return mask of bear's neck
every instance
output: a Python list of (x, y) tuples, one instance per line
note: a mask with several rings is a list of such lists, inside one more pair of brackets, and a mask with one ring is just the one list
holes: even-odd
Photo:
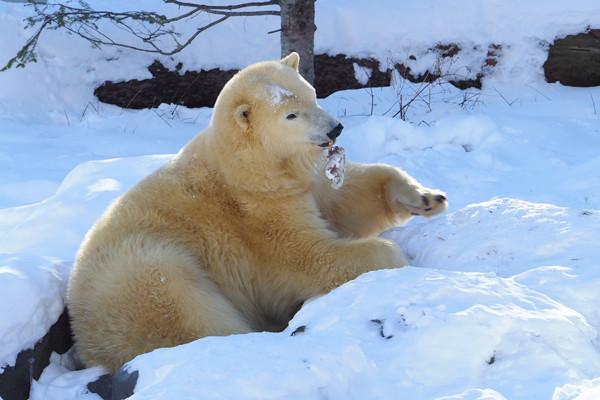
[(204, 144), (207, 148), (209, 157), (208, 161), (214, 171), (222, 175), (225, 182), (230, 187), (250, 194), (254, 193), (259, 194), (269, 193), (269, 197), (287, 197), (306, 193), (319, 170), (319, 166), (324, 166), (324, 159), (322, 150), (317, 147), (313, 149), (309, 148), (286, 155), (270, 154), (259, 144), (248, 145), (228, 143), (224, 138), (207, 137)]

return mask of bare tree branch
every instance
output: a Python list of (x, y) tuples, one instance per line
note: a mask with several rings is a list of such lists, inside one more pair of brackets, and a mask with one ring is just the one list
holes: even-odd
[(263, 1), (246, 3), (234, 5), (225, 5), (221, 6), (209, 5), (205, 5), (201, 4), (184, 2), (176, 0), (164, 0), (165, 3), (170, 4), (168, 3), (179, 5), (177, 6), (195, 8), (206, 12), (219, 11), (229, 10), (229, 11), (243, 8), (258, 7), (276, 5), (280, 5), (280, 1), (278, 0)]
[[(27, 27), (39, 26), (18, 53), (7, 64), (0, 72), (15, 66), (23, 67), (30, 62), (36, 62), (36, 48), (39, 37), (44, 30), (64, 29), (88, 41), (94, 46), (115, 46), (148, 53), (153, 53), (169, 56), (179, 52), (191, 44), (199, 34), (231, 17), (281, 15), (280, 10), (270, 9), (256, 10), (261, 7), (281, 7), (281, 0), (256, 1), (231, 5), (221, 5), (215, 6), (175, 0), (162, 0), (167, 4), (171, 4), (189, 10), (170, 18), (154, 12), (131, 11), (127, 12), (119, 12), (94, 10), (82, 0), (77, 0), (79, 7), (58, 3), (40, 3), (35, 0), (29, 0), (28, 5), (34, 8), (35, 15), (26, 19)], [(220, 16), (215, 20), (200, 26), (184, 40), (180, 40), (180, 35), (171, 24), (192, 18), (202, 13)], [(111, 21), (119, 28), (125, 30), (144, 45), (130, 44), (115, 40), (107, 34), (101, 31), (97, 24), (103, 21)], [(157, 41), (162, 37), (168, 37), (175, 45), (171, 48), (163, 48)], [(67, 0), (71, 4), (73, 0)]]

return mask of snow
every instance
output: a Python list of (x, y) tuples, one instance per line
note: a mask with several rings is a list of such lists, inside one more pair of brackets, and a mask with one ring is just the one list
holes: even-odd
[(287, 103), (290, 99), (294, 97), (294, 94), (290, 91), (281, 87), (281, 86), (274, 84), (267, 87), (267, 97), (271, 106), (274, 107)]
[[(407, 267), (400, 270), (369, 273), (304, 307), (291, 322), (289, 328), (281, 334), (257, 334), (209, 339), (139, 357), (129, 366), (142, 371), (134, 399), (150, 398), (151, 394), (167, 392), (171, 385), (182, 386), (193, 376), (195, 387), (210, 393), (206, 398), (281, 398), (310, 399), (314, 398), (391, 399), (401, 393), (408, 398), (434, 398), (441, 393), (459, 394), (469, 387), (464, 384), (485, 385), (492, 377), (497, 382), (495, 389), (508, 398), (550, 398), (554, 387), (543, 389), (525, 382), (566, 380), (600, 373), (600, 358), (590, 341), (596, 333), (578, 313), (509, 279), (498, 278), (493, 274), (449, 272), (423, 268)], [(531, 366), (531, 358), (541, 359), (545, 363)], [(195, 354), (189, 363), (182, 362), (186, 354)], [(224, 353), (239, 356), (223, 358)]]
[(106, 372), (100, 367), (89, 368), (75, 371), (75, 366), (73, 362), (72, 349), (63, 355), (52, 353), (50, 357), (50, 365), (43, 372), (39, 380), (32, 382), (32, 387), (29, 400), (66, 399), (91, 400), (98, 400), (100, 396), (89, 392), (86, 386), (88, 382), (93, 382)]
[(371, 77), (373, 70), (367, 67), (361, 66), (357, 63), (353, 63), (353, 67), (355, 76), (355, 78), (359, 83), (363, 85), (367, 85), (368, 82)]
[[(515, 400), (524, 399), (585, 400), (600, 398), (600, 267), (600, 116), (600, 88), (570, 88), (544, 82), (542, 68), (549, 44), (557, 37), (581, 32), (600, 20), (600, 4), (595, 0), (564, 3), (541, 1), (461, 1), (448, 4), (427, 0), (399, 5), (394, 1), (351, 0), (338, 7), (334, 2), (317, 2), (316, 53), (375, 57), (386, 66), (402, 62), (418, 74), (435, 66), (447, 76), (472, 77), (481, 71), (491, 46), (498, 45), (498, 66), (488, 70), (481, 90), (461, 91), (442, 81), (428, 86), (411, 84), (396, 76), (392, 87), (338, 92), (318, 102), (346, 127), (338, 142), (350, 161), (391, 163), (404, 169), (426, 186), (446, 191), (451, 204), (447, 213), (428, 220), (416, 219), (383, 235), (400, 243), (411, 266), (366, 274), (322, 297), (306, 303), (284, 332), (205, 338), (192, 343), (139, 356), (128, 365), (141, 373), (132, 399), (179, 398), (241, 399), (268, 398), (395, 399)], [(53, 31), (42, 34), (38, 64), (0, 73), (0, 347), (0, 366), (13, 365), (19, 351), (34, 346), (63, 310), (66, 284), (75, 253), (84, 235), (109, 204), (139, 180), (163, 164), (208, 123), (212, 110), (163, 105), (156, 109), (133, 111), (99, 103), (92, 89), (105, 81), (149, 78), (150, 55), (109, 48), (99, 51), (63, 32)], [(188, 69), (239, 68), (256, 61), (279, 58), (278, 35), (266, 33), (279, 28), (276, 17), (233, 19), (206, 32), (178, 57), (157, 57), (168, 68), (183, 62), (182, 72)], [(50, 365), (32, 386), (31, 400), (99, 399), (85, 387), (104, 372), (99, 368), (74, 371), (71, 353), (52, 356)], [(27, 38), (23, 21), (30, 9), (19, 4), (0, 1), (0, 63), (4, 64)], [(96, 0), (89, 2), (99, 8), (145, 8), (174, 12), (159, 0), (118, 3)], [(456, 43), (462, 50), (450, 60), (442, 60), (434, 45)], [(355, 65), (356, 79), (368, 79), (369, 71)], [(420, 92), (405, 111), (406, 121), (394, 114)], [(200, 21), (192, 20), (184, 29), (192, 30)], [(287, 94), (274, 90), (274, 102)]]
[(572, 385), (568, 384), (561, 388), (556, 388), (554, 395), (556, 400), (594, 400), (600, 396), (600, 379), (596, 379), (592, 380), (586, 380), (580, 385)]
[(0, 367), (0, 373), (7, 364), (13, 366), (20, 351), (34, 346), (38, 339), (45, 335), (48, 327), (54, 323), (63, 311), (66, 286), (65, 266), (57, 260), (48, 258), (23, 255), (13, 255), (0, 257), (0, 275), (1, 291), (3, 300), (0, 304), (0, 319), (2, 323), (0, 333), (0, 360), (4, 361)]

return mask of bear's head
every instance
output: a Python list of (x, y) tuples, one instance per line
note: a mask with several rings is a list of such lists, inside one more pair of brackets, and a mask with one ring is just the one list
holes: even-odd
[[(239, 169), (228, 173), (228, 181), (240, 178), (240, 182), (231, 183), (263, 191), (309, 181), (316, 170), (330, 141), (335, 141), (343, 129), (339, 121), (328, 113), (317, 104), (315, 90), (298, 72), (299, 57), (296, 52), (280, 60), (263, 62), (249, 66), (236, 74), (225, 86), (217, 99), (211, 123), (214, 143), (218, 143), (220, 155), (226, 150)], [(236, 166), (224, 163), (223, 167), (230, 170)], [(249, 181), (248, 170), (255, 179)]]

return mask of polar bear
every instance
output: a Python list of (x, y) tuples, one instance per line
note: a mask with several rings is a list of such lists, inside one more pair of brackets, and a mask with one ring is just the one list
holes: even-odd
[(398, 245), (377, 235), (417, 215), (428, 217), (446, 210), (446, 196), (441, 191), (426, 189), (400, 169), (387, 165), (346, 164), (345, 183), (335, 191), (323, 172), (329, 142), (336, 140), (343, 126), (317, 104), (314, 88), (298, 74), (299, 57), (295, 52), (281, 60), (262, 62), (240, 71), (225, 85), (216, 102), (209, 126), (181, 149), (174, 159), (141, 181), (110, 206), (86, 236), (79, 251), (68, 284), (67, 300), (77, 349), (84, 364), (105, 366), (113, 372), (137, 355), (162, 347), (173, 346), (211, 335), (227, 335), (258, 331), (278, 331), (283, 329), (305, 300), (319, 296), (369, 270), (402, 267), (407, 263)]

